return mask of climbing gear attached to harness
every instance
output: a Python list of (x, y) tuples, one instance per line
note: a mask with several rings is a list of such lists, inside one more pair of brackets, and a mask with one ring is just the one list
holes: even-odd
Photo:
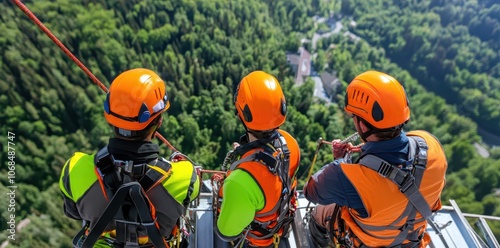
[(353, 242), (351, 241), (351, 237), (354, 237), (346, 226), (344, 221), (341, 217), (341, 206), (335, 206), (331, 217), (329, 221), (329, 235), (333, 243), (336, 244), (336, 247), (348, 248), (353, 247)]
[[(345, 224), (343, 219), (341, 217), (341, 211), (342, 207), (336, 205), (331, 208), (331, 205), (321, 205), (314, 208), (307, 207), (305, 219), (308, 224), (310, 236), (315, 246), (319, 248), (334, 247), (340, 247), (345, 248), (353, 246), (351, 239), (352, 236), (350, 231)], [(317, 218), (323, 220), (323, 223), (318, 223)], [(324, 213), (319, 213), (318, 211), (325, 211)], [(317, 209), (323, 207), (325, 207), (321, 210)], [(319, 215), (322, 217), (315, 217)]]
[(145, 192), (149, 190), (156, 185), (158, 181), (162, 181), (168, 178), (171, 172), (171, 164), (162, 159), (157, 159), (153, 161), (155, 163), (142, 163), (136, 164), (132, 161), (119, 160), (115, 158), (108, 152), (107, 147), (103, 147), (94, 157), (94, 163), (98, 172), (103, 179), (104, 185), (101, 185), (101, 189), (106, 196), (113, 196), (106, 208), (93, 227), (89, 231), (89, 223), (87, 222), (80, 232), (74, 237), (73, 244), (77, 247), (92, 247), (96, 241), (100, 238), (110, 223), (114, 222), (114, 226), (116, 226), (116, 236), (110, 241), (113, 245), (129, 247), (139, 247), (139, 234), (147, 233), (150, 242), (157, 247), (168, 247), (163, 237), (160, 233), (158, 224), (155, 215), (155, 209), (147, 197)]
[(322, 248), (328, 247), (331, 241), (331, 239), (327, 229), (319, 224), (316, 220), (312, 215), (312, 211), (308, 211), (306, 214), (307, 221), (309, 229), (309, 233), (313, 242), (315, 246), (315, 247)]
[[(149, 204), (150, 204), (141, 186), (138, 182), (131, 182), (123, 185), (117, 190), (107, 207), (99, 219), (83, 240), (83, 243), (79, 246), (80, 240), (83, 236), (75, 236), (73, 243), (74, 247), (91, 248), (95, 244), (107, 226), (115, 217), (119, 213), (122, 206), (128, 199), (132, 201), (135, 208), (135, 212), (138, 216), (140, 220), (130, 221), (125, 221), (117, 220), (117, 241), (123, 245), (128, 247), (138, 243), (138, 237), (135, 233), (138, 226), (144, 227), (147, 231), (150, 240), (154, 245), (156, 247), (168, 247), (158, 230), (156, 220), (151, 215)], [(88, 226), (87, 224), (82, 230), (87, 230)], [(84, 231), (77, 233), (83, 235)]]
[[(409, 240), (411, 244), (418, 244), (423, 235), (419, 235), (420, 229), (414, 230), (415, 223), (423, 221), (432, 215), (432, 211), (429, 205), (419, 190), (419, 189), (427, 163), (427, 152), (428, 148), (424, 139), (417, 136), (409, 136), (409, 160), (411, 162), (407, 168), (400, 168), (387, 162), (380, 158), (373, 155), (362, 156), (358, 163), (377, 172), (382, 176), (390, 180), (398, 186), (400, 191), (408, 198), (408, 203), (402, 215), (389, 226), (399, 228), (400, 232), (390, 246), (401, 245), (404, 240)], [(361, 223), (356, 219), (354, 219), (359, 226), (366, 231), (378, 227), (374, 227)], [(405, 218), (407, 218), (406, 222), (402, 227), (394, 226)], [(422, 215), (423, 219), (415, 219), (417, 212)]]
[[(285, 138), (276, 129), (266, 140), (258, 140), (242, 145), (234, 150), (233, 154), (238, 157), (246, 153), (251, 150), (258, 149), (247, 156), (232, 163), (229, 170), (241, 169), (248, 170), (242, 163), (249, 162), (256, 162), (266, 166), (270, 173), (278, 177), (282, 186), (282, 192), (276, 205), (271, 209), (261, 213), (256, 213), (256, 218), (250, 223), (249, 227), (248, 238), (260, 240), (273, 238), (273, 242), (280, 241), (276, 236), (279, 238), (278, 232), (283, 228), (283, 235), (288, 233), (289, 224), (292, 222), (295, 210), (290, 200), (294, 197), (295, 192), (292, 187), (293, 181), (289, 174), (290, 160), (290, 153)], [(272, 214), (276, 214), (278, 218), (260, 223), (259, 219)]]
[(280, 242), (280, 236), (276, 233), (274, 233), (273, 238), (273, 242), (274, 248), (278, 248), (278, 246)]
[[(409, 136), (409, 152), (407, 160), (406, 167), (392, 165), (386, 161), (376, 156), (369, 154), (360, 157), (357, 163), (365, 167), (372, 169), (382, 176), (390, 180), (397, 185), (401, 193), (405, 195), (408, 200), (408, 203), (402, 214), (388, 226), (381, 227), (368, 225), (355, 218), (352, 219), (363, 231), (369, 234), (373, 231), (390, 228), (392, 230), (399, 230), (399, 232), (392, 242), (388, 247), (415, 247), (419, 245), (423, 235), (421, 228), (414, 229), (415, 225), (427, 219), (432, 213), (431, 208), (420, 192), (419, 189), (427, 163), (427, 152), (428, 148), (424, 139), (418, 136)], [(344, 207), (335, 206), (328, 227), (330, 237), (333, 243), (338, 247), (365, 247), (363, 243), (350, 229), (341, 216)], [(321, 234), (323, 230), (319, 230), (320, 236), (311, 235), (319, 247), (325, 245), (323, 236)], [(309, 220), (309, 227), (312, 233), (318, 229), (313, 220)], [(422, 218), (415, 219), (417, 212), (421, 212)], [(406, 222), (401, 226), (401, 222), (406, 218)]]

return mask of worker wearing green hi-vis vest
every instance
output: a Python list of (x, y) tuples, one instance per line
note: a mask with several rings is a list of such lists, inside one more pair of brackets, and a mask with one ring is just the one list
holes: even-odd
[(73, 219), (85, 221), (84, 227), (75, 237), (73, 245), (77, 247), (122, 247), (126, 245), (167, 247), (183, 240), (183, 246), (187, 246), (187, 238), (180, 238), (179, 221), (189, 203), (197, 197), (200, 181), (195, 168), (191, 162), (175, 157), (172, 162), (159, 156), (159, 146), (151, 141), (157, 129), (162, 123), (162, 114), (170, 105), (163, 80), (153, 71), (141, 68), (125, 71), (112, 82), (104, 104), (104, 114), (107, 121), (113, 128), (115, 137), (109, 139), (109, 143), (95, 154), (75, 153), (64, 165), (59, 183), (64, 199), (64, 214)]

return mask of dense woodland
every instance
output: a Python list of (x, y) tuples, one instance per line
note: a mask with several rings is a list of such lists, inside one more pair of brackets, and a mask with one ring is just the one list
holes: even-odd
[[(318, 0), (209, 0), (148, 1), (130, 0), (57, 0), (53, 1), (25, 1), (27, 5), (82, 62), (107, 86), (117, 74), (129, 68), (144, 67), (158, 72), (166, 81), (171, 107), (166, 114), (160, 132), (177, 149), (186, 154), (205, 168), (219, 169), (226, 153), (244, 130), (234, 113), (232, 95), (240, 79), (253, 70), (264, 70), (276, 76), (282, 84), (288, 103), (287, 121), (282, 127), (296, 137), (301, 147), (300, 185), (304, 184), (319, 137), (330, 139), (345, 137), (355, 131), (343, 110), (343, 90), (355, 75), (370, 69), (384, 71), (394, 76), (406, 87), (412, 110), (411, 120), (406, 129), (422, 129), (432, 132), (441, 142), (447, 154), (449, 165), (446, 186), (442, 196), (443, 203), (448, 205), (448, 199), (455, 199), (463, 212), (500, 216), (500, 149), (489, 147), (490, 158), (478, 156), (473, 143), (482, 143), (478, 127), (500, 136), (500, 5), (492, 0), (443, 0), (437, 1), (347, 0), (338, 1)], [(103, 116), (104, 93), (11, 2), (5, 0), (0, 2), (0, 72), (0, 116), (2, 139), (0, 160), (7, 165), (7, 132), (15, 133), (15, 147), (16, 223), (29, 218), (29, 223), (17, 232), (9, 247), (71, 247), (71, 239), (81, 224), (64, 217), (62, 209), (62, 197), (57, 184), (61, 168), (74, 151), (93, 153), (105, 144), (112, 133)], [(300, 87), (294, 86), (294, 73), (286, 60), (287, 52), (296, 52), (302, 38), (312, 38), (313, 33), (326, 27), (314, 23), (313, 15), (325, 17), (332, 15), (345, 23), (344, 28), (361, 38), (357, 41), (341, 33), (319, 41), (314, 62), (318, 71), (335, 71), (342, 82), (341, 88), (331, 105), (313, 97), (314, 84), (310, 79)], [(7, 240), (8, 200), (7, 166), (2, 166), (1, 186), (0, 242)], [(315, 170), (332, 160), (331, 149), (323, 148), (320, 153)], [(500, 238), (500, 223), (489, 222), (496, 236)], [(161, 145), (165, 157), (171, 153), (167, 146)]]

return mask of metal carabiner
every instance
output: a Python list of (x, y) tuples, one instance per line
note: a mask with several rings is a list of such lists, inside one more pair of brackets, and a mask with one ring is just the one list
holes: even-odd
[(274, 248), (278, 248), (278, 246), (280, 242), (280, 238), (278, 234), (276, 232), (273, 236), (273, 240)]

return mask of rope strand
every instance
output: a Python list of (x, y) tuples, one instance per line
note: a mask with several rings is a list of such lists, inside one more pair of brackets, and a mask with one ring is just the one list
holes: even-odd
[[(100, 88), (106, 93), (109, 92), (107, 88), (88, 68), (72, 53), (47, 27), (38, 19), (34, 13), (30, 11), (28, 7), (19, 0), (12, 0), (26, 15), (36, 25), (72, 60), (78, 67), (82, 69), (87, 76)], [(155, 132), (155, 136), (168, 146), (173, 152), (178, 151), (170, 143), (167, 139), (162, 136), (159, 132)]]

